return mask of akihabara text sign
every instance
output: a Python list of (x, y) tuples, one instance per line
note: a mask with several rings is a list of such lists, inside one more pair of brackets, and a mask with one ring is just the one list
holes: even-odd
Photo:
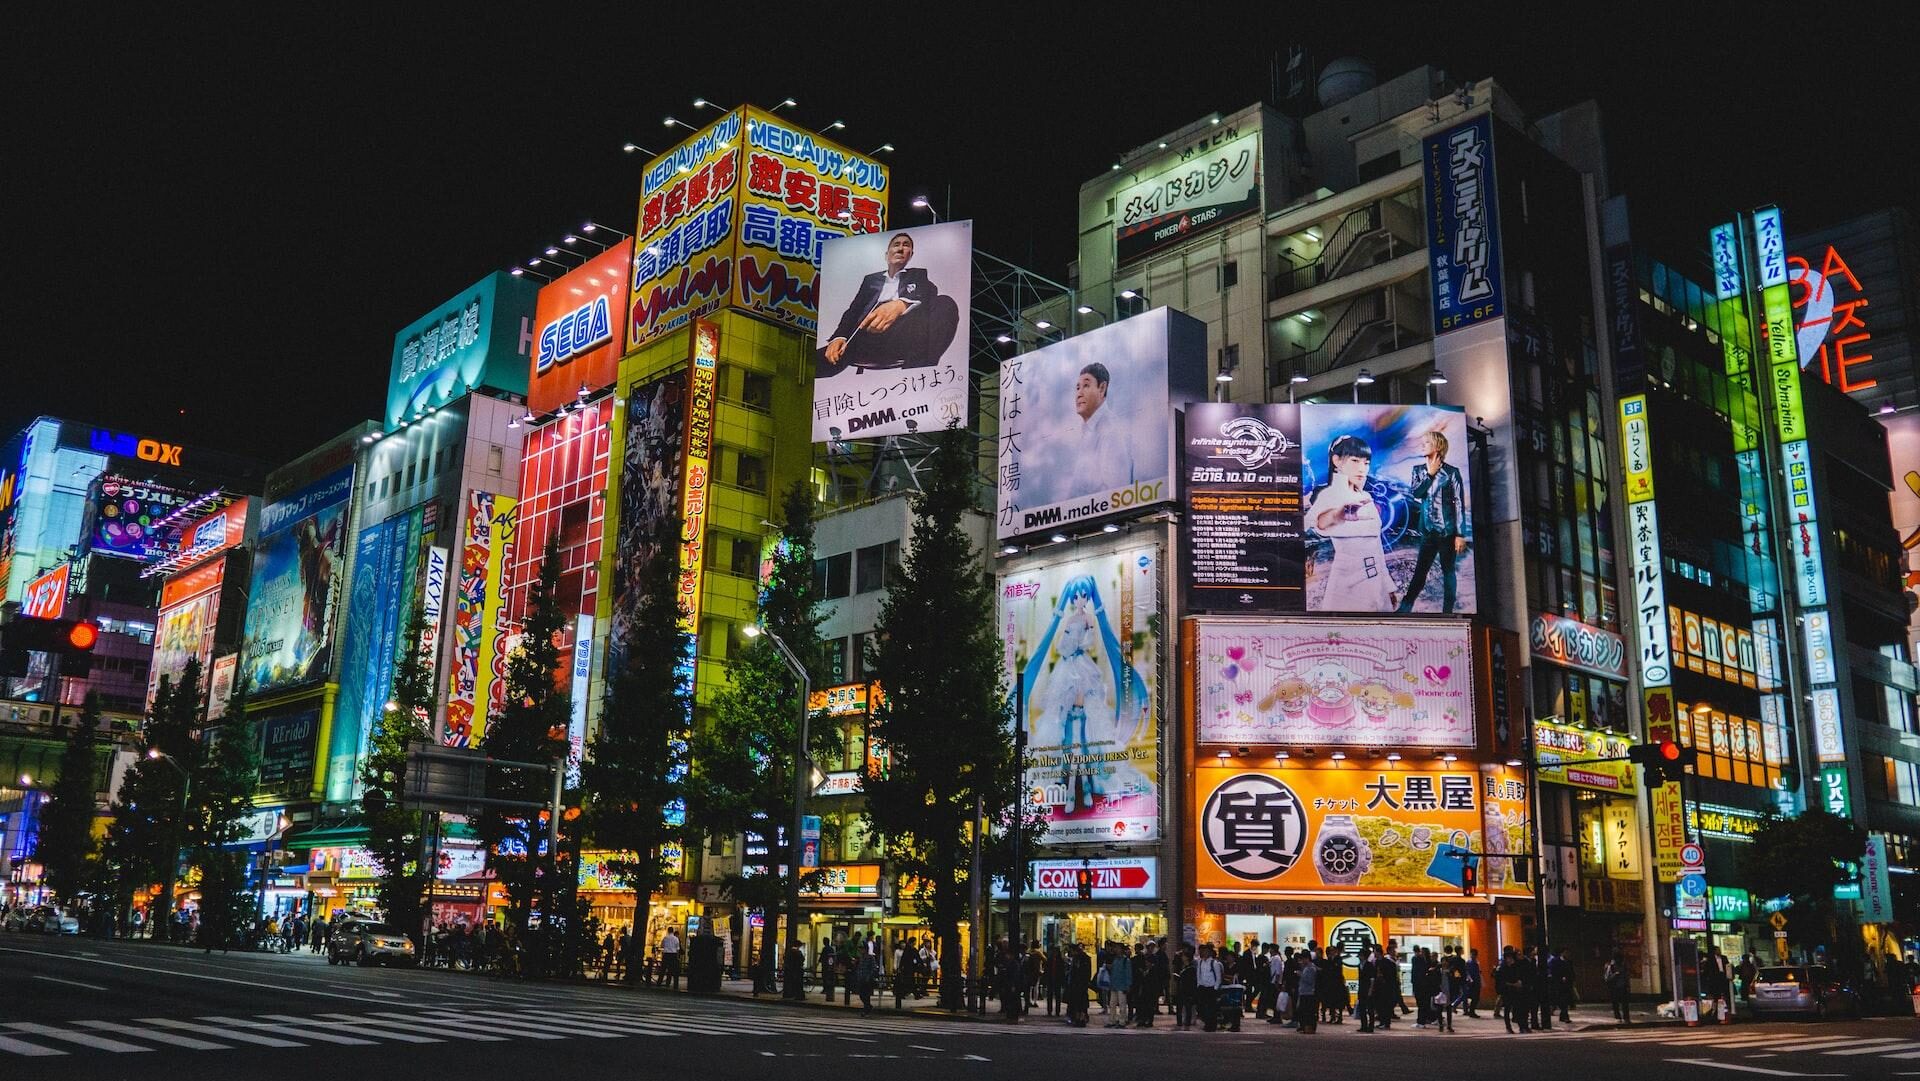
[(1475, 746), (1469, 629), (1465, 623), (1253, 622), (1205, 619), (1195, 621), (1195, 739), (1202, 744), (1257, 745), (1470, 748)]
[(482, 385), (515, 394), (526, 393), (537, 284), (497, 270), (396, 333), (391, 367), (385, 421), (389, 429), (416, 418)]
[(1118, 219), (1115, 230), (1116, 258), (1123, 263), (1175, 243), (1198, 236), (1260, 208), (1259, 130), (1241, 134), (1235, 129), (1214, 132), (1204, 145), (1182, 149), (1183, 159), (1120, 191), (1115, 197)]
[(1152, 626), (1159, 614), (1159, 549), (1147, 545), (1010, 574), (1001, 579), (1000, 615), (1008, 683), (1022, 687), (1028, 747), (1025, 800), (1045, 810), (1048, 843), (1131, 843), (1155, 841), (1160, 836), (1158, 636)]
[(1000, 412), (996, 472), (998, 499), (997, 536), (1003, 538), (1056, 529), (1073, 529), (1101, 519), (1146, 510), (1173, 499), (1176, 471), (1173, 408), (1205, 398), (1206, 328), (1196, 319), (1164, 307), (1074, 336), (1000, 364)]
[(964, 420), (968, 393), (967, 368), (971, 290), (972, 222), (962, 221), (841, 238), (825, 246), (819, 285), (820, 318), (814, 349), (813, 439), (817, 442), (941, 430)]
[(1500, 248), (1491, 115), (1484, 115), (1423, 140), (1423, 155), (1427, 241), (1435, 334), (1447, 332), (1500, 316), (1503, 312)]

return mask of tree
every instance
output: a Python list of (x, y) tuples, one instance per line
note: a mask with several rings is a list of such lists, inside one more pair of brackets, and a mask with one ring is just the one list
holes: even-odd
[(909, 554), (891, 578), (869, 658), (885, 698), (874, 712), (869, 738), (881, 741), (889, 752), (886, 772), (869, 771), (863, 780), (868, 822), (885, 844), (896, 882), (916, 881), (940, 946), (942, 1006), (961, 1007), (961, 926), (970, 914), (970, 856), (976, 799), (1005, 830), (1017, 787), (1002, 667), (1002, 644), (995, 630), (993, 585), (966, 527), (966, 516), (976, 505), (972, 435), (950, 429), (938, 435), (920, 493), (913, 498), (914, 530)]
[[(516, 761), (565, 763), (570, 715), (569, 695), (555, 685), (561, 659), (558, 641), (565, 627), (555, 592), (560, 570), (557, 539), (547, 547), (538, 579), (530, 587), (523, 641), (508, 655), (504, 707), (490, 719), (482, 744), (490, 757)], [(488, 848), (487, 862), (508, 896), (508, 925), (524, 933), (536, 892), (544, 889), (547, 914), (558, 915), (556, 902), (563, 894), (557, 877), (542, 866), (547, 837), (536, 811), (490, 810), (481, 816), (479, 831)], [(494, 767), (488, 773), (487, 797), (544, 805), (551, 801), (552, 775), (524, 768)]]
[(257, 907), (248, 883), (249, 853), (233, 845), (242, 838), (244, 824), (254, 810), (253, 795), (258, 786), (260, 756), (258, 724), (242, 710), (229, 710), (220, 726), (210, 733), (203, 763), (195, 774), (187, 832), (191, 862), (199, 870), (199, 943), (207, 949), (224, 948), (238, 939), (240, 931)]
[[(788, 884), (778, 869), (790, 861), (778, 842), (792, 821), (794, 782), (794, 754), (800, 705), (793, 673), (767, 634), (752, 638), (732, 656), (727, 670), (731, 684), (714, 697), (711, 716), (694, 731), (689, 818), (703, 834), (733, 837), (751, 833), (763, 838), (769, 862), (756, 873), (731, 876), (722, 885), (733, 900), (765, 913), (760, 950), (765, 958), (774, 940), (774, 914), (780, 910)], [(818, 630), (821, 619), (813, 565), (813, 495), (806, 483), (796, 482), (783, 497), (784, 524), (774, 546), (770, 575), (759, 595), (758, 625), (780, 638), (799, 660), (816, 687), (825, 685), (824, 653)], [(815, 754), (832, 744), (832, 733), (822, 724), (809, 728)]]
[(41, 812), (41, 823), (34, 858), (43, 865), (46, 884), (64, 904), (72, 902), (88, 883), (94, 851), (95, 796), (99, 786), (98, 731), (101, 721), (98, 694), (88, 693), (81, 713), (66, 736), (57, 777), (48, 790), (49, 800)]
[(143, 752), (125, 774), (113, 807), (113, 822), (108, 831), (105, 856), (116, 875), (116, 905), (130, 904), (133, 894), (144, 884), (159, 882), (160, 892), (150, 925), (155, 936), (171, 937), (170, 922), (178, 855), (187, 841), (184, 785), (200, 766), (202, 747), (194, 735), (199, 725), (199, 664), (191, 659), (177, 684), (163, 676), (142, 730)]
[(585, 809), (587, 829), (600, 847), (633, 856), (609, 861), (643, 906), (670, 872), (662, 846), (684, 837), (684, 796), (688, 751), (686, 735), (692, 705), (683, 671), (684, 636), (679, 626), (683, 611), (678, 599), (678, 522), (663, 522), (651, 557), (638, 573), (639, 606), (628, 629), (621, 669), (610, 674), (608, 692), (598, 731), (588, 750), (583, 776), (588, 795)]
[(1833, 889), (1849, 881), (1852, 872), (1841, 861), (1858, 861), (1864, 856), (1867, 834), (1851, 821), (1814, 805), (1795, 818), (1766, 817), (1741, 858), (1741, 869), (1757, 899), (1789, 898), (1787, 911), (1789, 939), (1806, 948), (1826, 946), (1843, 971), (1858, 973), (1859, 935), (1850, 924), (1842, 927)]
[(388, 923), (407, 931), (424, 950), (424, 894), (433, 873), (422, 853), (429, 834), (425, 813), (402, 806), (407, 780), (407, 749), (410, 742), (429, 739), (435, 697), (431, 664), (422, 647), (425, 615), (417, 603), (409, 615), (404, 636), (405, 646), (396, 665), (391, 692), (371, 733), (361, 776), (363, 819), (370, 833), (369, 847), (380, 870), (377, 899)]

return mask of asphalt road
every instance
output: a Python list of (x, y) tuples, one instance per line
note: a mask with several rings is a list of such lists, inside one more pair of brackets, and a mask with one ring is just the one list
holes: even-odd
[(0, 934), (0, 1078), (164, 1081), (176, 1077), (277, 1080), (324, 1075), (371, 1081), (451, 1075), (513, 1078), (575, 1067), (601, 1078), (817, 1078), (927, 1081), (1037, 1076), (1113, 1080), (1201, 1075), (1211, 1078), (1333, 1077), (1432, 1078), (1487, 1076), (1649, 1079), (1920, 1076), (1920, 1020), (1909, 1018), (1822, 1024), (1775, 1022), (1694, 1029), (1652, 1025), (1507, 1037), (1497, 1021), (1461, 1021), (1457, 1034), (1422, 1032), (1402, 1023), (1389, 1034), (1361, 1035), (1349, 1024), (1306, 1035), (1250, 1021), (1239, 1034), (1105, 1029), (1070, 1030), (1041, 1016), (1017, 1025), (775, 1005), (614, 988), (514, 983), (463, 974), (326, 966), (314, 958), (251, 954), (222, 955), (100, 940)]

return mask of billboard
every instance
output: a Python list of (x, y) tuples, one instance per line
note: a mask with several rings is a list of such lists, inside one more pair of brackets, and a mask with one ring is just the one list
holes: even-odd
[(629, 389), (625, 411), (625, 431), (619, 477), (617, 522), (609, 571), (612, 583), (607, 671), (614, 674), (624, 669), (629, 632), (644, 600), (644, 572), (657, 554), (657, 539), (663, 522), (679, 520), (686, 430), (688, 372), (680, 369)]
[(163, 522), (179, 508), (197, 498), (196, 494), (115, 474), (102, 474), (94, 482), (92, 506), (93, 524), (90, 533), (90, 550), (93, 554), (114, 556), (143, 561), (170, 555), (179, 549), (182, 532), (180, 525)]
[(260, 721), (261, 751), (257, 793), (292, 798), (307, 796), (312, 784), (316, 744), (320, 722), (320, 707), (316, 705), (268, 715)]
[(1173, 408), (1205, 398), (1206, 329), (1198, 320), (1163, 307), (1059, 341), (1000, 364), (1000, 417), (997, 453), (997, 536), (1003, 538), (1079, 526), (1111, 516), (1142, 510), (1174, 499)]
[(531, 282), (497, 270), (396, 333), (392, 355), (385, 422), (390, 429), (444, 405), (476, 387), (485, 386), (516, 394), (526, 393), (528, 377), (528, 359), (537, 286)]
[(1472, 749), (1475, 745), (1470, 628), (1466, 622), (1249, 622), (1209, 619), (1195, 621), (1195, 742), (1242, 745)]
[(629, 273), (632, 267), (633, 243), (630, 238), (616, 243), (540, 289), (535, 306), (533, 355), (527, 393), (527, 408), (543, 415), (575, 401), (582, 384), (593, 391), (612, 384), (617, 376), (618, 361), (624, 350)]
[(1160, 699), (1157, 621), (1161, 614), (1158, 547), (1140, 546), (1001, 576), (1000, 613), (1007, 683), (1023, 693), (1024, 711), (1017, 721), (1027, 727), (1027, 802), (1046, 808), (1047, 843), (1125, 843), (1153, 842), (1160, 838)]
[(233, 694), (240, 655), (234, 652), (220, 657), (212, 661), (209, 689), (207, 716), (210, 722), (224, 717)]
[(460, 561), (454, 594), (455, 607), (444, 741), (450, 747), (476, 746), (483, 740), (488, 720), (500, 707), (505, 693), (506, 579), (512, 565), (516, 525), (514, 497), (469, 489), (459, 535)]
[(251, 694), (263, 695), (325, 677), (329, 668), (334, 609), (345, 541), (347, 512), (353, 491), (354, 467), (348, 466), (263, 508), (246, 618), (247, 681)]
[[(1526, 784), (1517, 772), (1493, 766), (1486, 769), (1388, 763), (1385, 767), (1249, 768), (1201, 766), (1195, 774), (1195, 885), (1201, 890), (1281, 890), (1460, 895), (1467, 861), (1482, 854), (1527, 853)], [(1485, 890), (1524, 891), (1524, 885), (1507, 879), (1511, 860), (1483, 860), (1481, 885)]]
[[(212, 588), (163, 608), (158, 612), (153, 657), (150, 669), (147, 701), (150, 705), (163, 677), (176, 684), (184, 672), (188, 661), (198, 659), (204, 674), (211, 658), (221, 597), (217, 576)], [(201, 686), (205, 689), (207, 677), (203, 674)]]
[(819, 319), (814, 354), (813, 438), (815, 442), (939, 430), (964, 420), (966, 411), (971, 283), (972, 222), (964, 221), (842, 238), (824, 246), (819, 286)]
[(673, 150), (649, 162), (643, 173), (639, 220), (634, 232), (635, 250), (630, 283), (627, 340), (629, 349), (645, 345), (726, 304), (732, 294), (739, 213), (740, 134), (744, 121), (740, 111), (729, 112)]
[(1227, 138), (1119, 191), (1115, 197), (1118, 218), (1115, 229), (1116, 259), (1121, 264), (1161, 248), (1200, 235), (1260, 208), (1259, 130)]
[(362, 756), (375, 721), (382, 714), (392, 688), (397, 658), (406, 648), (401, 635), (411, 615), (416, 594), (423, 509), (417, 507), (362, 530), (356, 542), (353, 577), (345, 595), (345, 635), (338, 681), (340, 686), (329, 740), (328, 800), (349, 800), (359, 791), (356, 763)]
[(1181, 474), (1186, 488), (1184, 581), (1190, 610), (1271, 614), (1307, 612), (1417, 612), (1470, 613), (1476, 610), (1475, 559), (1471, 545), (1473, 505), (1464, 413), (1458, 408), (1420, 405), (1195, 403), (1186, 411)]
[(71, 564), (62, 563), (54, 569), (28, 582), (22, 601), (20, 615), (31, 618), (60, 619), (64, 611), (71, 578)]
[[(1532, 724), (1540, 779), (1618, 795), (1632, 795), (1636, 793), (1638, 768), (1625, 757), (1633, 741), (1627, 736), (1602, 730), (1584, 728), (1551, 721), (1537, 720)], [(1580, 761), (1579, 765), (1561, 765), (1568, 761)], [(1601, 758), (1618, 760), (1612, 761), (1584, 761)]]
[(1434, 329), (1436, 335), (1499, 317), (1503, 313), (1501, 263), (1491, 114), (1485, 114), (1423, 140), (1423, 172), (1425, 219)]
[(196, 520), (186, 526), (182, 533), (179, 558), (183, 563), (196, 561), (221, 551), (236, 547), (244, 542), (250, 504), (248, 499), (243, 497), (223, 508)]

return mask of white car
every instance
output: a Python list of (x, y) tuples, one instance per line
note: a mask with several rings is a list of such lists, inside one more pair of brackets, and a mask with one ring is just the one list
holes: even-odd
[(58, 910), (49, 909), (44, 912), (39, 928), (43, 933), (65, 935), (78, 935), (80, 931), (80, 923), (76, 917)]

